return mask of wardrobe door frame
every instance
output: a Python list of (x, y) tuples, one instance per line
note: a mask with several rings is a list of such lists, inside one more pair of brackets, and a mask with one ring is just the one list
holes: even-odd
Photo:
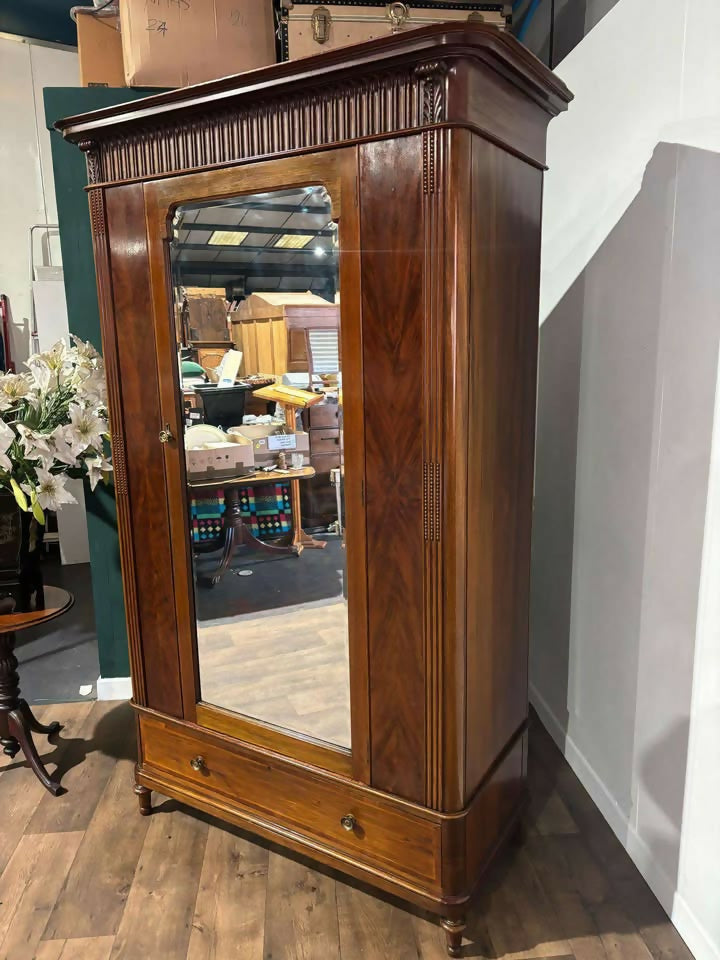
[[(172, 566), (184, 720), (299, 761), (370, 784), (369, 693), (366, 530), (364, 512), (365, 461), (362, 350), (358, 154), (355, 146), (190, 173), (144, 183), (145, 214), (160, 399), (158, 433), (168, 424), (174, 438), (163, 447), (172, 554)], [(331, 199), (333, 220), (339, 223), (339, 276), (342, 301), (343, 412), (345, 428), (353, 443), (346, 445), (345, 495), (348, 506), (346, 522), (351, 729), (351, 750), (335, 747), (299, 733), (288, 733), (274, 726), (201, 701), (197, 653), (192, 558), (187, 507), (185, 461), (178, 439), (184, 434), (176, 348), (170, 257), (171, 219), (179, 204), (320, 184), (326, 187)]]

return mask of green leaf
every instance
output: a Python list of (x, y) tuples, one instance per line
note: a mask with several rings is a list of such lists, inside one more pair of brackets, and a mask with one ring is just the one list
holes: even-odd
[(15, 479), (11, 477), (10, 481), (12, 490), (17, 503), (23, 511), (27, 512), (29, 508), (28, 507), (27, 498)]
[(40, 525), (44, 525), (45, 521), (44, 513), (42, 508), (37, 500), (35, 499), (32, 504), (32, 511), (33, 515)]

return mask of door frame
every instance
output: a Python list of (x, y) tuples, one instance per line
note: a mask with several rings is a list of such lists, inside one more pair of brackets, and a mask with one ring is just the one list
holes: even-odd
[(366, 527), (364, 513), (365, 457), (362, 350), (360, 226), (357, 147), (350, 147), (193, 173), (147, 182), (143, 185), (152, 300), (151, 307), (156, 346), (160, 403), (158, 433), (168, 423), (174, 438), (182, 437), (184, 429), (177, 359), (170, 259), (171, 219), (179, 204), (312, 185), (325, 185), (331, 199), (332, 218), (338, 222), (343, 384), (343, 425), (352, 442), (345, 445), (346, 552), (347, 556), (351, 731), (351, 750), (337, 748), (301, 734), (290, 734), (274, 726), (201, 702), (197, 652), (193, 576), (183, 446), (174, 439), (164, 445), (165, 478), (169, 520), (184, 719), (277, 753), (369, 784), (371, 780)]

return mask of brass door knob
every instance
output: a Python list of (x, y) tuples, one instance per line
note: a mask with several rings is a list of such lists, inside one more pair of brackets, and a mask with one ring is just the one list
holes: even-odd
[(356, 818), (351, 814), (347, 814), (342, 817), (340, 822), (343, 829), (349, 832), (353, 832), (357, 824)]
[(169, 423), (166, 423), (164, 427), (159, 434), (159, 439), (161, 443), (165, 444), (175, 439)]
[(191, 759), (190, 764), (192, 769), (198, 772), (202, 771), (205, 767), (205, 760), (202, 756), (198, 756)]

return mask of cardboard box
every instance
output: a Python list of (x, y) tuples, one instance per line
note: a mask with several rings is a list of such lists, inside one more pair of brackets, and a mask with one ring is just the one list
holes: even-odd
[(227, 431), (231, 437), (239, 433), (252, 441), (255, 466), (259, 469), (276, 463), (280, 449), (285, 452), (289, 469), (293, 453), (302, 453), (304, 467), (310, 464), (309, 450), (310, 452), (309, 434), (305, 432), (285, 433), (278, 432), (275, 426), (251, 425), (240, 426)]
[[(81, 86), (125, 87), (122, 44), (119, 19), (117, 16), (105, 17), (90, 13), (78, 11), (77, 18), (78, 51)], [(92, 7), (87, 8), (92, 11)]]
[(231, 438), (239, 436), (253, 440), (266, 438), (279, 432), (279, 427), (277, 422), (268, 424), (245, 424), (232, 427), (228, 429), (228, 434)]
[(230, 442), (228, 443), (208, 444), (201, 448), (186, 450), (186, 466), (188, 480), (223, 478), (248, 475), (254, 471), (254, 453), (252, 444), (241, 444)]
[(181, 87), (253, 69), (276, 62), (274, 19), (272, 0), (121, 0), (120, 9), (125, 80), (128, 86), (151, 87)]

